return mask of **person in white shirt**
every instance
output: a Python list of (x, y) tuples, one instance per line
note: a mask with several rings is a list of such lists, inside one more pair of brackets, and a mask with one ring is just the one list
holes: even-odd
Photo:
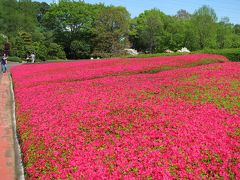
[(35, 64), (35, 54), (33, 53), (32, 52), (30, 56), (33, 64), (34, 62)]

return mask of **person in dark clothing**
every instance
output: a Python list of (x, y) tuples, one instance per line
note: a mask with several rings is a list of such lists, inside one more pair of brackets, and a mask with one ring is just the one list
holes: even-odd
[(7, 70), (7, 56), (8, 55), (4, 54), (1, 60), (2, 73), (3, 72), (4, 74)]

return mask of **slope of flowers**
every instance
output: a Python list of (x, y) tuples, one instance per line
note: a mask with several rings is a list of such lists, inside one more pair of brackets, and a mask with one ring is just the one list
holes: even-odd
[(130, 73), (131, 74), (154, 72), (172, 69), (183, 67), (188, 67), (217, 62), (225, 62), (229, 60), (222, 56), (218, 55), (198, 54), (189, 55), (175, 56), (172, 57), (168, 56), (164, 57), (144, 58), (140, 58), (122, 59), (118, 58), (105, 60), (83, 61), (61, 63), (41, 64), (34, 65), (28, 64), (21, 67), (21, 75), (19, 80), (16, 79), (16, 86), (19, 81), (22, 83), (18, 85), (20, 85), (24, 87), (33, 86), (40, 84), (46, 84), (52, 82), (74, 81), (90, 79), (96, 78), (100, 78), (106, 76), (126, 74)]
[[(219, 63), (195, 67), (178, 69), (150, 74), (146, 73), (140, 74), (132, 73), (115, 75), (119, 72), (143, 71), (149, 69), (145, 59), (142, 65), (138, 65), (138, 69), (129, 65), (123, 71), (120, 66), (115, 69), (115, 65), (119, 66), (120, 60), (116, 60), (116, 64), (112, 65), (108, 61), (109, 69), (105, 66), (97, 68), (99, 74), (93, 73), (94, 63), (87, 66), (88, 62), (69, 64), (70, 68), (66, 71), (67, 81), (62, 69), (57, 67), (67, 66), (63, 64), (53, 64), (39, 65), (40, 69), (33, 66), (18, 67), (13, 69), (17, 107), (17, 126), (21, 141), (21, 145), (26, 172), (28, 178), (59, 179), (110, 179), (130, 178), (141, 179), (172, 179), (181, 178), (196, 179), (200, 178), (240, 179), (240, 155), (240, 63)], [(187, 63), (182, 58), (177, 66), (184, 68)], [(177, 65), (167, 64), (167, 59), (164, 65), (172, 67)], [(37, 75), (41, 76), (45, 73), (43, 78), (34, 79)], [(83, 74), (89, 69), (90, 74)], [(82, 77), (77, 77), (76, 74), (82, 74)], [(195, 66), (199, 62), (195, 60)], [(99, 75), (103, 78), (95, 78)], [(79, 68), (85, 66), (84, 70)], [(114, 73), (114, 77), (109, 75)]]

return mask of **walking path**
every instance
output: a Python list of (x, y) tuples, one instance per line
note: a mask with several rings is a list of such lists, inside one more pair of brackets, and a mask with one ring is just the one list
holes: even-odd
[[(15, 151), (15, 140), (13, 122), (13, 97), (11, 91), (11, 80), (10, 73), (8, 72), (3, 74), (1, 72), (0, 77), (0, 178), (4, 180), (12, 180), (19, 179), (17, 174), (19, 174), (18, 168), (20, 168), (16, 164), (16, 156), (17, 158)], [(10, 67), (11, 67), (18, 64), (12, 63), (11, 62)]]
[(16, 179), (15, 174), (15, 161), (14, 140), (13, 132), (12, 115), (12, 101), (10, 87), (10, 80), (9, 73), (5, 73), (5, 74), (0, 75), (0, 125), (0, 171), (1, 177), (5, 180), (11, 180)]

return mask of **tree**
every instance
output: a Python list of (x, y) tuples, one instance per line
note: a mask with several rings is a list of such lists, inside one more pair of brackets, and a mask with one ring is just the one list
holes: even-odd
[(123, 7), (120, 7), (109, 6), (105, 7), (102, 7), (99, 12), (98, 17), (96, 21), (95, 32), (95, 50), (104, 52), (109, 53), (117, 53), (121, 50), (123, 50), (127, 45), (128, 47), (128, 36), (130, 19), (130, 15), (127, 10)]
[(72, 56), (74, 59), (79, 58), (89, 58), (91, 53), (91, 49), (90, 45), (85, 41), (76, 40), (72, 41), (70, 47), (72, 55)]
[(8, 37), (6, 35), (2, 34), (0, 34), (0, 51), (3, 51), (5, 43), (9, 42), (8, 41)]
[(240, 24), (236, 24), (233, 29), (234, 29), (235, 34), (240, 35)]
[(192, 21), (193, 25), (198, 37), (199, 43), (201, 49), (206, 48), (212, 48), (216, 47), (216, 36), (215, 38), (216, 30), (216, 25), (217, 17), (215, 11), (211, 8), (207, 6), (203, 6), (197, 10), (193, 15)]
[(48, 47), (48, 58), (51, 59), (56, 59), (61, 58), (59, 59), (64, 59), (66, 58), (65, 53), (63, 50), (63, 48), (59, 45), (55, 43), (50, 43)]
[(153, 9), (151, 10), (147, 10), (145, 11), (136, 18), (136, 27), (137, 33), (134, 40), (137, 49), (140, 50), (144, 51), (148, 51), (152, 53), (163, 50), (160, 48), (158, 48), (162, 41), (163, 41), (164, 27), (165, 24), (164, 19), (167, 16), (158, 9)]
[(30, 33), (24, 31), (20, 31), (17, 36), (16, 39), (15, 46), (17, 49), (16, 55), (22, 58), (26, 58), (26, 55), (32, 51), (32, 47), (31, 49), (32, 43), (32, 37)]
[(50, 8), (50, 5), (44, 2), (33, 2), (32, 5), (36, 12), (37, 19), (39, 23), (42, 23), (43, 18), (46, 13), (47, 13)]
[(185, 27), (184, 44), (184, 46), (188, 48), (188, 49), (192, 51), (200, 49), (199, 38), (198, 33), (195, 27), (194, 28), (194, 24), (191, 21), (191, 20), (188, 22), (186, 22), (184, 27)]
[(167, 17), (166, 26), (164, 36), (164, 46), (163, 50), (169, 49), (173, 50), (177, 51), (176, 50), (180, 49), (185, 46), (185, 40), (184, 42), (185, 36), (185, 30), (186, 24), (185, 20), (180, 19), (175, 17)]
[(35, 8), (31, 0), (19, 0), (17, 8), (18, 12), (19, 19), (18, 22), (18, 32), (19, 30), (22, 31), (30, 32), (34, 31), (34, 30), (37, 25), (37, 19), (36, 17), (37, 13)]
[(0, 28), (0, 32), (3, 33), (8, 36), (14, 36), (14, 33), (17, 31), (19, 22), (19, 15), (17, 11), (17, 1), (15, 0), (1, 0), (0, 3), (0, 24), (1, 24)]
[(191, 16), (191, 14), (186, 11), (187, 10), (182, 9), (178, 11), (176, 15), (177, 18), (181, 20), (190, 20)]
[(56, 42), (63, 46), (69, 58), (72, 58), (71, 53), (71, 42), (75, 40), (79, 40), (81, 41), (85, 40), (90, 43), (89, 41), (92, 37), (93, 32), (92, 32), (95, 19), (95, 11), (92, 5), (81, 2), (63, 0), (58, 4), (52, 4), (49, 10), (44, 16), (44, 25), (48, 30), (52, 30), (55, 38)]
[(229, 18), (226, 17), (222, 19), (217, 25), (217, 40), (218, 48), (227, 48), (232, 46), (232, 42), (233, 30), (232, 25), (230, 23)]
[[(139, 51), (155, 53), (170, 49), (175, 51), (183, 47), (186, 47), (191, 50), (196, 50), (206, 48), (221, 48), (240, 47), (240, 25), (234, 25), (230, 23), (228, 18), (224, 18), (219, 22), (217, 22), (217, 16), (213, 9), (208, 6), (203, 6), (191, 14), (182, 9), (177, 12), (175, 16), (167, 16), (158, 9), (146, 10), (137, 17), (133, 19), (130, 18), (130, 14), (124, 7), (108, 6), (101, 4), (88, 4), (81, 0), (62, 0), (57, 4), (49, 4), (42, 2), (34, 2), (31, 0), (0, 0), (0, 49), (3, 49), (6, 44), (11, 47), (10, 56), (16, 56), (25, 57), (27, 52), (34, 51), (40, 59), (65, 57), (66, 52), (67, 58), (88, 58), (92, 56), (99, 57), (99, 56), (106, 57), (123, 52), (123, 49), (131, 46)], [(65, 54), (62, 50), (64, 48)]]
[(232, 37), (232, 47), (235, 48), (239, 48), (240, 46), (240, 25), (239, 24), (235, 24), (237, 25), (234, 25), (233, 29), (234, 33)]

